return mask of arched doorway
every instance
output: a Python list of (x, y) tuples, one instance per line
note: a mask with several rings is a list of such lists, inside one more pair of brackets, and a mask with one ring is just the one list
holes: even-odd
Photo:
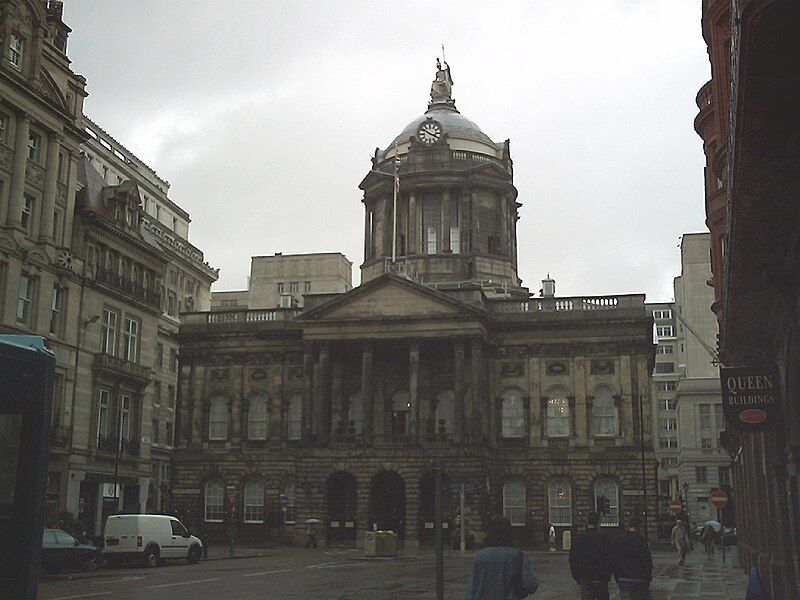
[(350, 544), (355, 542), (357, 525), (356, 521), (357, 499), (357, 490), (356, 481), (351, 473), (340, 471), (330, 475), (327, 484), (328, 510), (327, 533), (328, 542), (333, 544), (342, 543)]
[[(420, 482), (419, 525), (419, 539), (421, 544), (435, 544), (435, 479), (433, 473), (426, 473), (421, 477)], [(449, 480), (445, 474), (442, 481), (443, 507), (442, 514), (443, 526), (443, 538), (445, 545), (449, 542), (454, 521), (454, 506), (453, 493)]]
[(371, 512), (370, 528), (377, 527), (378, 530), (390, 530), (396, 532), (400, 540), (404, 540), (405, 528), (406, 498), (404, 480), (394, 471), (382, 471), (375, 475), (372, 481), (370, 502)]

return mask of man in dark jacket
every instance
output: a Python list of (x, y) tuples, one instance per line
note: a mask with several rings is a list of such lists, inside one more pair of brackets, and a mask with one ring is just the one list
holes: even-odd
[(587, 530), (577, 535), (570, 550), (569, 560), (572, 577), (581, 587), (581, 600), (609, 600), (608, 584), (612, 571), (611, 563), (612, 547), (606, 536), (599, 531), (600, 515), (594, 511), (590, 511), (587, 515)]
[(612, 560), (612, 570), (620, 591), (620, 600), (650, 600), (650, 582), (652, 578), (652, 556), (648, 543), (644, 537), (637, 531), (641, 523), (640, 519), (636, 514), (628, 519), (628, 530), (617, 537), (613, 543)]

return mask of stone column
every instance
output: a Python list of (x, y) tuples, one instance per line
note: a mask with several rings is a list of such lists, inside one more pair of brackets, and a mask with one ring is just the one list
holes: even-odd
[[(313, 401), (312, 397), (313, 353), (313, 346), (309, 343), (305, 343), (303, 351), (303, 402), (301, 420), (301, 437), (304, 442), (309, 442), (313, 428)], [(287, 398), (282, 400), (286, 402)], [(285, 424), (283, 429), (286, 429)]]
[(479, 442), (482, 436), (483, 430), (483, 402), (482, 385), (483, 381), (482, 372), (482, 344), (480, 339), (473, 339), (471, 342), (471, 369), (472, 383), (473, 417), (472, 421), (465, 430), (473, 442)]
[(66, 181), (64, 182), (66, 186), (66, 206), (64, 218), (63, 246), (67, 248), (71, 248), (72, 240), (72, 231), (75, 202), (75, 183), (77, 179), (77, 161), (72, 153), (67, 153), (67, 157), (65, 160), (67, 167)]
[(356, 479), (357, 491), (356, 526), (356, 547), (363, 548), (364, 542), (365, 532), (372, 529), (372, 525), (369, 512), (370, 498), (370, 485), (371, 483), (369, 479), (364, 480)]
[(499, 195), (497, 200), (500, 204), (500, 226), (498, 242), (503, 256), (508, 256), (510, 252), (508, 229), (509, 216), (508, 215), (508, 203), (507, 198), (504, 194)]
[(320, 442), (325, 443), (329, 438), (332, 430), (331, 425), (332, 412), (331, 395), (331, 385), (330, 350), (328, 342), (323, 342), (320, 344), (319, 359), (319, 378), (318, 383), (319, 391), (318, 396), (320, 403)]
[(46, 170), (41, 210), (41, 225), (39, 229), (39, 240), (53, 243), (54, 235), (53, 227), (54, 225), (54, 215), (57, 186), (58, 164), (58, 159), (61, 140), (61, 136), (56, 134), (48, 135), (47, 147)]
[(451, 223), (451, 214), (450, 199), (451, 193), (449, 187), (445, 187), (442, 193), (442, 205), (441, 203), (442, 213), (443, 235), (442, 252), (449, 253), (451, 250), (450, 231)]
[(419, 393), (419, 343), (414, 341), (410, 344), (409, 351), (409, 399), (413, 413), (413, 421), (412, 432), (416, 440), (419, 440), (421, 436), (421, 425), (420, 421), (421, 415)]
[(383, 234), (381, 248), (381, 256), (386, 257), (391, 257), (392, 241), (392, 198), (391, 196), (384, 199), (383, 203), (382, 226)]
[(591, 430), (591, 416), (588, 409), (586, 383), (586, 364), (583, 356), (576, 356), (573, 363), (575, 376), (574, 381), (575, 409), (575, 430), (574, 434), (578, 445), (582, 446), (587, 445)]
[(30, 118), (27, 114), (17, 118), (14, 147), (14, 156), (10, 186), (9, 207), (7, 222), (8, 227), (22, 229), (21, 219), (28, 153), (28, 141), (30, 129)]
[(469, 253), (471, 248), (472, 231), (471, 226), (470, 197), (469, 189), (466, 186), (459, 195), (460, 209), (460, 221), (459, 226), (461, 234), (461, 238), (460, 253), (465, 254)]
[[(465, 348), (463, 340), (457, 339), (454, 343), (454, 424), (453, 431), (456, 441), (462, 443), (466, 440), (464, 434), (465, 404), (465, 393), (466, 389), (465, 380)], [(435, 430), (438, 431), (438, 422)]]
[(419, 249), (418, 234), (419, 230), (417, 226), (417, 205), (416, 194), (413, 190), (409, 195), (408, 204), (407, 235), (407, 254), (419, 254)]
[(404, 477), (406, 497), (405, 534), (404, 546), (408, 549), (415, 549), (419, 547), (419, 535), (418, 516), (420, 499), (419, 488), (419, 478)]
[(479, 232), (480, 228), (477, 191), (471, 190), (469, 194), (470, 216), (470, 249), (473, 253), (478, 251), (479, 247)]
[(370, 238), (371, 234), (370, 219), (370, 211), (366, 199), (364, 201), (365, 212), (364, 221), (364, 262), (368, 261), (371, 257), (372, 252), (370, 248), (372, 244), (372, 240)]
[[(371, 341), (364, 341), (362, 348), (361, 392), (362, 394), (363, 418), (362, 433), (365, 440), (371, 444), (373, 440), (374, 420), (373, 361), (373, 346)], [(361, 518), (367, 519), (366, 513)]]

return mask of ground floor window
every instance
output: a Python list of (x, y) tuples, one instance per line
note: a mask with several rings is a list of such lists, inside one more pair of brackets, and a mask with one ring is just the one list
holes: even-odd
[(222, 522), (224, 514), (224, 487), (222, 483), (218, 481), (209, 481), (205, 487), (205, 522)]
[(598, 504), (597, 500), (602, 498), (604, 510), (601, 514), (601, 526), (619, 526), (620, 522), (619, 517), (619, 487), (615, 481), (608, 479), (601, 479), (595, 483), (594, 490), (596, 505)]
[(558, 479), (550, 482), (548, 489), (549, 509), (549, 517), (550, 525), (568, 527), (572, 525), (572, 510), (571, 487), (568, 481), (562, 479)]
[(263, 482), (251, 481), (246, 483), (245, 487), (244, 502), (244, 519), (245, 523), (264, 523), (265, 488)]
[(524, 482), (518, 479), (512, 479), (505, 482), (503, 489), (503, 514), (510, 520), (512, 525), (517, 526), (524, 526), (526, 522), (526, 495)]

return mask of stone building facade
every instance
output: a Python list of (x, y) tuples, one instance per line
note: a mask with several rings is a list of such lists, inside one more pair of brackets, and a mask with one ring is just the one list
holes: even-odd
[[(408, 546), (430, 542), (434, 533), (432, 459), (440, 460), (448, 484), (468, 483), (467, 518), (478, 532), (491, 512), (508, 514), (522, 539), (541, 541), (548, 527), (576, 531), (599, 495), (610, 500), (605, 525), (614, 529), (628, 514), (647, 512), (654, 526), (655, 487), (650, 408), (650, 375), (653, 366), (652, 319), (645, 308), (643, 295), (556, 298), (552, 279), (544, 282), (542, 297), (532, 297), (517, 277), (516, 224), (519, 209), (508, 142), (497, 144), (457, 111), (450, 94), (449, 69), (439, 69), (428, 110), (384, 150), (376, 151), (369, 175), (361, 182), (365, 208), (365, 256), (360, 287), (338, 295), (306, 295), (304, 308), (224, 309), (183, 314), (180, 330), (180, 386), (173, 494), (176, 510), (212, 537), (225, 537), (231, 527), (238, 538), (280, 537), (300, 542), (305, 519), (320, 518), (329, 543), (359, 543), (367, 529), (394, 529)], [(394, 201), (394, 164), (398, 164), (400, 191)], [(447, 526), (452, 525), (453, 502), (447, 495)]]
[(800, 404), (797, 393), (800, 388), (800, 265), (798, 248), (800, 172), (795, 166), (800, 158), (800, 126), (797, 117), (800, 41), (794, 32), (800, 19), (800, 4), (769, 0), (703, 0), (702, 35), (708, 46), (712, 77), (697, 93), (698, 114), (693, 125), (702, 139), (706, 159), (705, 176), (707, 224), (711, 233), (712, 268), (715, 297), (713, 307), (719, 326), (719, 353), (723, 366), (759, 366), (777, 369), (783, 401), (782, 417), (770, 430), (753, 433), (737, 432), (731, 422), (724, 444), (732, 456), (740, 555), (744, 569), (756, 568), (771, 599), (795, 597), (800, 585)]
[(154, 510), (167, 508), (177, 391), (178, 315), (184, 308), (208, 310), (211, 285), (218, 273), (204, 262), (202, 252), (187, 242), (189, 215), (167, 198), (169, 184), (106, 132), (83, 115), (84, 78), (71, 72), (66, 54), (69, 29), (61, 20), (61, 3), (19, 0), (0, 7), (3, 40), (0, 70), (0, 142), (4, 160), (0, 161), (0, 332), (42, 335), (55, 352), (56, 362), (46, 505), (48, 519), (66, 509), (82, 520), (89, 533), (100, 533), (105, 515), (119, 509)]

